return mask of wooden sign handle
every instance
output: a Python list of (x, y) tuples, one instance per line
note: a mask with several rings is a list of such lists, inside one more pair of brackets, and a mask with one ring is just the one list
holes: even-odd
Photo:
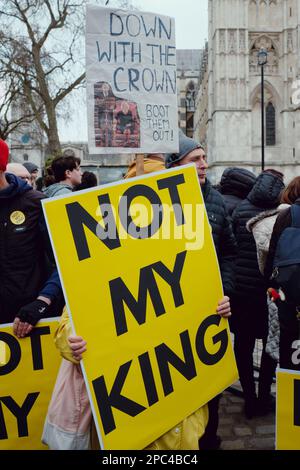
[(144, 154), (136, 154), (136, 175), (138, 176), (144, 174)]

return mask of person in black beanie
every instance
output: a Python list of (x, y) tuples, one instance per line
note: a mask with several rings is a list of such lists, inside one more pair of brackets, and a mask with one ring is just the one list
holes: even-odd
[[(229, 307), (226, 315), (220, 314), (228, 318), (231, 314), (230, 308), (229, 299), (234, 290), (234, 265), (236, 254), (236, 243), (226, 209), (224, 200), (218, 191), (214, 189), (206, 176), (206, 171), (208, 167), (206, 156), (203, 146), (193, 139), (189, 138), (181, 131), (179, 134), (179, 152), (166, 155), (165, 164), (166, 168), (169, 168), (190, 163), (195, 163), (199, 180), (209, 221), (212, 228), (212, 233), (220, 268), (225, 297), (220, 301), (219, 306), (224, 300)], [(199, 441), (199, 446), (200, 450), (208, 450), (219, 449), (221, 442), (221, 438), (217, 435), (218, 421), (219, 423), (218, 411), (220, 396), (219, 394), (208, 403), (209, 413), (209, 420), (204, 434)]]

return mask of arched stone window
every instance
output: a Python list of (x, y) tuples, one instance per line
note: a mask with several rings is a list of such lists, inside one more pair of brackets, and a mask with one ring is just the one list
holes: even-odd
[(275, 109), (272, 103), (270, 102), (269, 102), (266, 107), (266, 145), (269, 146), (276, 145), (276, 114)]
[[(265, 145), (270, 146), (280, 145), (282, 139), (281, 133), (282, 125), (282, 119), (281, 112), (283, 105), (280, 96), (275, 87), (267, 81), (265, 81), (264, 95), (265, 111), (264, 119), (265, 125)], [(252, 145), (255, 146), (260, 145), (261, 139), (261, 84), (259, 83), (253, 90), (250, 96), (250, 100), (252, 111), (251, 113), (252, 117)]]

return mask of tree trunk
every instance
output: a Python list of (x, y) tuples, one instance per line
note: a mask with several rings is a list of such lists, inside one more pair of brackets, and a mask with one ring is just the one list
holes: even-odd
[(60, 142), (58, 132), (57, 125), (57, 121), (55, 109), (53, 103), (48, 103), (46, 107), (46, 111), (48, 119), (48, 129), (47, 133), (48, 141), (48, 149), (49, 155), (45, 155), (47, 156), (59, 157), (62, 154)]

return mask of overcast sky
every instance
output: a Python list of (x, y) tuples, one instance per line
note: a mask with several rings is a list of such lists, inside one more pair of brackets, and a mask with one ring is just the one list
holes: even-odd
[(142, 10), (151, 12), (164, 14), (175, 18), (176, 43), (176, 47), (182, 49), (202, 49), (208, 36), (207, 4), (207, 0), (132, 0), (133, 5), (137, 6)]
[[(176, 46), (179, 49), (199, 49), (203, 48), (208, 35), (207, 0), (132, 0), (132, 4), (137, 7), (142, 11), (164, 14), (175, 18)], [(80, 103), (83, 98), (77, 97), (76, 101), (77, 105), (71, 114), (72, 118), (67, 125), (60, 122), (59, 129), (60, 136), (62, 141), (87, 141), (87, 124), (86, 111)]]

